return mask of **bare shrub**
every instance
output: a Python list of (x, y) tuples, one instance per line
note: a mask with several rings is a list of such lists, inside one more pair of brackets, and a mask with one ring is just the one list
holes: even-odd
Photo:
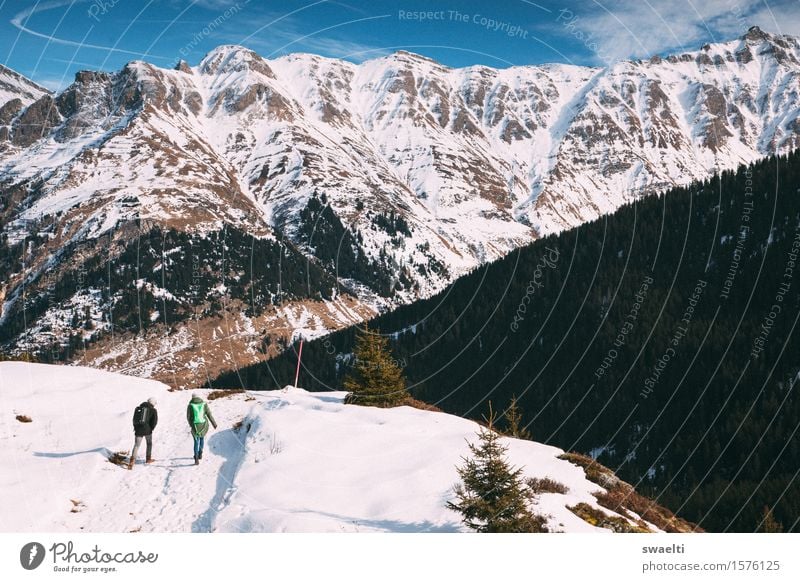
[(533, 477), (526, 480), (527, 485), (534, 495), (539, 495), (543, 493), (553, 493), (565, 495), (570, 491), (567, 486), (549, 477), (541, 478), (542, 479)]
[(208, 402), (216, 399), (234, 396), (234, 395), (243, 393), (246, 391), (242, 388), (233, 388), (231, 389), (225, 389), (215, 390), (209, 393), (207, 397)]

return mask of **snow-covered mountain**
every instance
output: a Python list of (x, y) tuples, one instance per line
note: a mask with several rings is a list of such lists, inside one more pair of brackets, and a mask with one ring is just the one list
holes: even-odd
[(48, 90), (40, 86), (16, 72), (0, 64), (0, 142), (8, 141), (10, 134), (10, 129), (9, 125), (23, 109), (45, 96), (51, 94)]
[(45, 95), (50, 94), (50, 91), (28, 79), (22, 75), (0, 64), (0, 106), (4, 106), (10, 101), (18, 98), (23, 106), (27, 106), (36, 101)]
[[(208, 401), (219, 428), (209, 431), (203, 461), (195, 467), (185, 413), (190, 393), (172, 390), (158, 382), (85, 368), (8, 362), (0, 363), (0, 464), (0, 490), (4, 503), (0, 532), (415, 532), (466, 531), (458, 515), (446, 508), (463, 456), (468, 454), (467, 441), (475, 442), (478, 424), (455, 416), (405, 407), (384, 410), (342, 404), (344, 393), (309, 393), (298, 388), (272, 392), (244, 392)], [(561, 450), (530, 441), (504, 439), (510, 462), (524, 468), (525, 477), (550, 478), (567, 487), (564, 493), (540, 493), (535, 510), (547, 517), (550, 531), (606, 533), (628, 527), (660, 532), (659, 528), (620, 506), (615, 512), (599, 504), (597, 495), (622, 484), (611, 479), (604, 487), (590, 481), (582, 468), (560, 458)], [(132, 445), (131, 413), (138, 403), (155, 396), (159, 418), (153, 441), (154, 464), (143, 464), (143, 449), (133, 471), (108, 461), (114, 453), (128, 454)], [(676, 520), (674, 525), (688, 531), (688, 524)]]
[[(713, 172), (797, 147), (800, 134), (800, 46), (796, 37), (771, 35), (753, 27), (741, 38), (688, 53), (598, 68), (558, 65), (453, 69), (406, 51), (358, 64), (301, 53), (267, 61), (244, 47), (219, 46), (193, 68), (182, 61), (173, 71), (134, 61), (117, 73), (80, 72), (71, 86), (56, 96), (43, 93), (25, 108), (14, 108), (0, 133), (0, 215), (5, 251), (18, 265), (0, 284), (2, 342), (40, 349), (42, 322), (69, 320), (79, 307), (101, 316), (79, 316), (98, 330), (114, 330), (113, 308), (121, 301), (112, 291), (102, 297), (97, 286), (67, 294), (22, 316), (23, 291), (40, 293), (92, 259), (118, 258), (151, 231), (187, 233), (188, 243), (166, 249), (190, 261), (185, 247), (229, 229), (280, 245), (285, 252), (334, 278), (336, 290), (323, 293), (330, 300), (345, 298), (361, 315), (429, 295), (467, 271), (541, 236), (592, 220), (640, 196), (709, 176)], [(134, 265), (122, 285), (162, 301), (170, 296), (187, 307), (168, 322), (168, 310), (138, 313), (139, 327), (124, 329), (139, 336), (153, 323), (183, 326), (191, 306), (227, 297), (228, 282), (245, 276), (247, 269), (216, 274), (224, 279), (202, 298), (181, 296)], [(263, 335), (249, 319), (236, 323), (261, 338), (236, 346), (254, 354)], [(176, 366), (198, 365), (197, 341), (191, 356)], [(276, 292), (278, 299), (309, 300), (317, 289), (288, 298)], [(20, 91), (35, 99), (32, 88), (19, 81)], [(176, 372), (174, 367), (153, 372), (163, 378)], [(311, 319), (330, 309), (306, 311)], [(26, 322), (9, 328), (9, 318)], [(353, 322), (348, 315), (333, 326)]]

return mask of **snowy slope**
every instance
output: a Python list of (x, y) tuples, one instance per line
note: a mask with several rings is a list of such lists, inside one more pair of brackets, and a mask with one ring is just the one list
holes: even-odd
[[(457, 478), (455, 467), (467, 451), (466, 440), (474, 441), (477, 424), (457, 417), (405, 407), (387, 410), (342, 405), (343, 393), (308, 393), (302, 390), (246, 393), (209, 402), (219, 427), (209, 433), (204, 460), (194, 467), (184, 411), (190, 395), (157, 382), (89, 369), (8, 362), (0, 364), (0, 464), (0, 493), (3, 499), (0, 531), (205, 532), (464, 531), (457, 515), (443, 507)], [(530, 476), (551, 477), (570, 487), (568, 494), (542, 494), (538, 503), (538, 511), (550, 515), (550, 526), (557, 530), (609, 532), (589, 525), (565, 508), (582, 501), (598, 508), (592, 493), (600, 487), (586, 480), (582, 469), (555, 457), (563, 451), (533, 442), (507, 439), (510, 459)], [(134, 406), (150, 396), (156, 397), (160, 420), (154, 437), (154, 465), (138, 463), (131, 472), (106, 461), (109, 453), (132, 447), (130, 420)], [(14, 420), (17, 413), (32, 417), (30, 424)]]
[(0, 64), (0, 106), (4, 105), (8, 102), (14, 99), (19, 99), (22, 104), (26, 106), (43, 96), (49, 93), (49, 91), (16, 72)]

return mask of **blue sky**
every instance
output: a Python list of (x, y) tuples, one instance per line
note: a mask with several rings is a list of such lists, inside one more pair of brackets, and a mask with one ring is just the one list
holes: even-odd
[(676, 0), (672, 1), (640, 0), (595, 1), (463, 0), (448, 2), (417, 0), (326, 1), (321, 0), (44, 0), (37, 2), (0, 0), (0, 62), (53, 89), (64, 88), (80, 69), (117, 70), (128, 61), (142, 59), (160, 66), (171, 66), (182, 57), (194, 66), (208, 51), (221, 44), (242, 44), (267, 57), (302, 51), (359, 61), (404, 49), (423, 54), (451, 66), (466, 66), (478, 63), (496, 67), (557, 62), (602, 66), (616, 60), (697, 49), (702, 43), (725, 40), (740, 36), (754, 23), (771, 32), (800, 35), (800, 0)]

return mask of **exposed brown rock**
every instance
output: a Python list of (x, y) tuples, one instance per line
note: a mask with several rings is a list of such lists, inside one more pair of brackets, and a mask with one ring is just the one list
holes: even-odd
[(763, 31), (757, 26), (751, 26), (743, 37), (746, 41), (756, 42), (766, 40), (770, 38), (769, 34)]
[(183, 102), (189, 111), (195, 115), (198, 115), (202, 109), (203, 101), (201, 96), (197, 91), (192, 91), (184, 96)]
[(748, 45), (745, 44), (742, 49), (741, 49), (735, 53), (736, 62), (743, 65), (748, 63), (753, 60), (753, 56)]
[(12, 120), (23, 108), (23, 103), (18, 97), (10, 100), (0, 107), (0, 125), (8, 125)]
[(45, 95), (28, 107), (15, 121), (12, 129), (14, 146), (26, 147), (44, 137), (62, 121), (54, 99), (49, 95)]
[(533, 136), (515, 119), (511, 119), (505, 126), (501, 135), (501, 139), (508, 143), (509, 143), (523, 139), (528, 139)]
[(728, 128), (727, 117), (727, 104), (724, 96), (719, 89), (712, 85), (704, 84), (701, 89), (702, 101), (711, 118), (705, 125), (702, 141), (703, 145), (716, 152), (720, 147), (726, 143), (728, 139), (732, 134)]
[(695, 60), (698, 65), (709, 65), (709, 66), (714, 64), (711, 58), (707, 53), (701, 53), (697, 55)]
[(189, 74), (193, 74), (193, 72), (191, 68), (186, 61), (185, 61), (181, 59), (175, 66), (174, 69), (181, 72)]

